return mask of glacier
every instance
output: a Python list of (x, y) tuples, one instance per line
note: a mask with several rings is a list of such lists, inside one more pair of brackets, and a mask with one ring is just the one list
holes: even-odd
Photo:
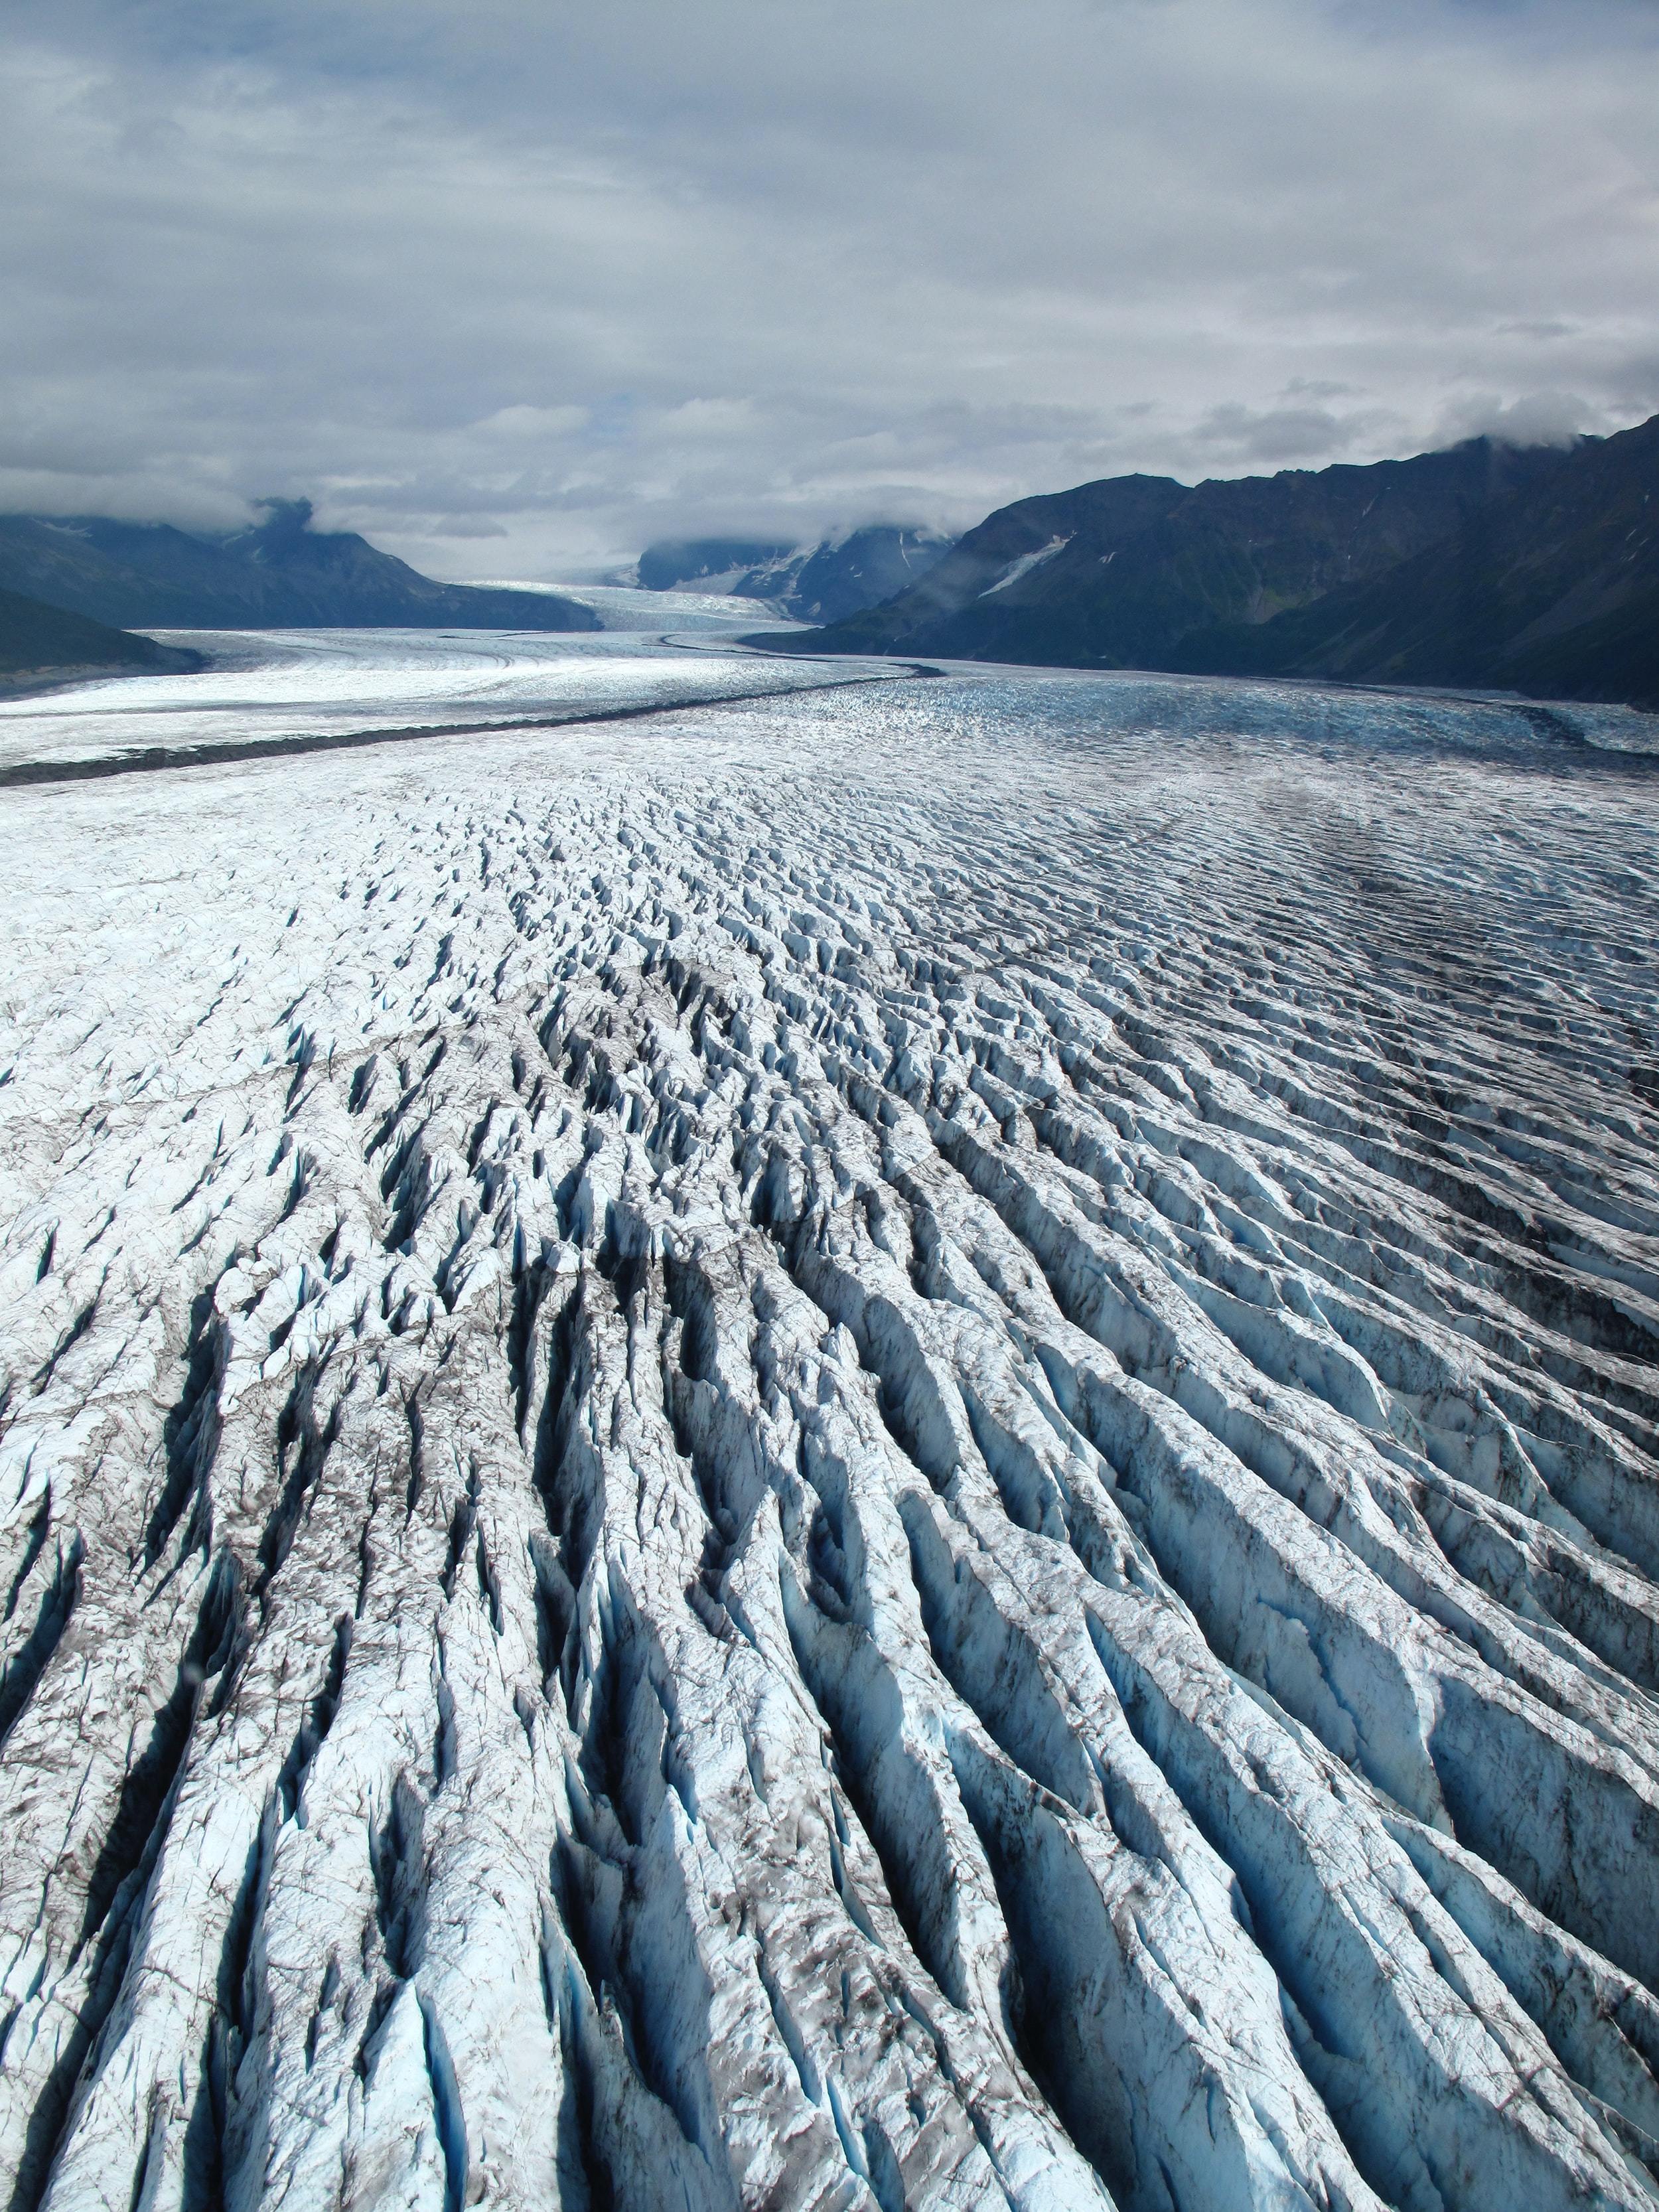
[(1638, 715), (1316, 688), (755, 658), (713, 631), (640, 632), (568, 639), (249, 638), (212, 677), (90, 687), (0, 709), (6, 981), (0, 1012), (0, 2187), (12, 2212), (495, 2208), (1195, 2212), (1651, 2206), (1659, 2192), (1659, 732)]

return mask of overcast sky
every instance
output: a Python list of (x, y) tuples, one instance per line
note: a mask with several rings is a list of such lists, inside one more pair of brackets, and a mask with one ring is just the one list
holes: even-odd
[(744, 527), (795, 536), (868, 518), (967, 524), (1010, 497), (1137, 468), (1195, 477), (1408, 453), (1486, 427), (1526, 437), (1620, 427), (1659, 410), (1659, 0), (7, 0), (0, 33), (0, 507), (234, 522), (260, 494), (297, 494), (439, 574), (554, 577), (676, 532)]

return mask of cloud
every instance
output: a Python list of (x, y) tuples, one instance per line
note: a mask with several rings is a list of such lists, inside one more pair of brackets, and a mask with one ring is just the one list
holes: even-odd
[(1567, 446), (1581, 434), (1601, 433), (1610, 427), (1606, 412), (1580, 395), (1547, 390), (1525, 393), (1506, 403), (1498, 393), (1478, 393), (1462, 398), (1443, 414), (1439, 427), (1440, 437), (1447, 442), (1482, 434), (1515, 447)]
[(427, 525), (428, 534), (434, 538), (478, 540), (505, 538), (508, 534), (503, 524), (491, 518), (480, 516), (473, 517), (451, 514), (435, 518)]
[(729, 527), (789, 537), (875, 514), (965, 524), (1007, 497), (1137, 467), (1189, 476), (1401, 453), (1472, 425), (1536, 436), (1558, 392), (1601, 428), (1659, 406), (1659, 307), (1650, 283), (1659, 215), (1649, 157), (1659, 66), (1653, 11), (1613, 1), (1495, 7), (1465, 0), (1030, 0), (1012, 17), (1001, 0), (656, 1), (448, 0), (64, 0), (52, 10), (8, 10), (0, 36), (1, 504), (233, 521), (260, 495), (295, 494), (441, 573), (467, 573), (466, 540), (489, 532), (492, 567), (541, 575), (632, 551), (652, 535)]
[[(1227, 403), (1211, 410), (1189, 433), (1195, 446), (1213, 451), (1237, 465), (1261, 464), (1278, 468), (1310, 460), (1324, 462), (1340, 456), (1380, 428), (1376, 414), (1340, 416), (1327, 409), (1304, 405), (1253, 410), (1237, 403)], [(1396, 418), (1388, 418), (1392, 428), (1400, 428)]]

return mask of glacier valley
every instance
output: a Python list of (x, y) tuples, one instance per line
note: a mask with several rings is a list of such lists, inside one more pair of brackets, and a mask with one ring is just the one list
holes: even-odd
[(757, 656), (658, 599), (639, 629), (578, 637), (249, 635), (208, 676), (103, 684), (0, 707), (5, 970), (0, 1027), (0, 2203), (13, 2212), (796, 2212), (1527, 2211), (1655, 2205), (1659, 2166), (1659, 728), (1633, 714), (1333, 689)]

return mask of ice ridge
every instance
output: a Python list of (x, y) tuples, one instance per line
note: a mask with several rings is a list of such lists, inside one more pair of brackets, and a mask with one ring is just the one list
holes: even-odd
[[(305, 808), (283, 812), (275, 769), (153, 780), (117, 820), (103, 787), (15, 796), (30, 867), (9, 896), (0, 1531), (0, 2160), (13, 2212), (422, 2207), (1375, 2212), (1651, 2206), (1659, 2168), (1659, 1191), (1648, 1075), (1654, 836), (1644, 781), (1466, 759), (1407, 765), (1308, 745), (1247, 770), (1226, 741), (1157, 763), (1131, 745), (1072, 775), (1007, 769), (942, 683), (927, 698), (755, 706), (732, 758), (673, 761), (652, 733), (626, 774), (532, 766), (503, 744), (445, 781), (331, 757)], [(948, 727), (937, 778), (915, 772), (917, 716)], [(61, 839), (65, 812), (96, 845), (95, 883)]]

